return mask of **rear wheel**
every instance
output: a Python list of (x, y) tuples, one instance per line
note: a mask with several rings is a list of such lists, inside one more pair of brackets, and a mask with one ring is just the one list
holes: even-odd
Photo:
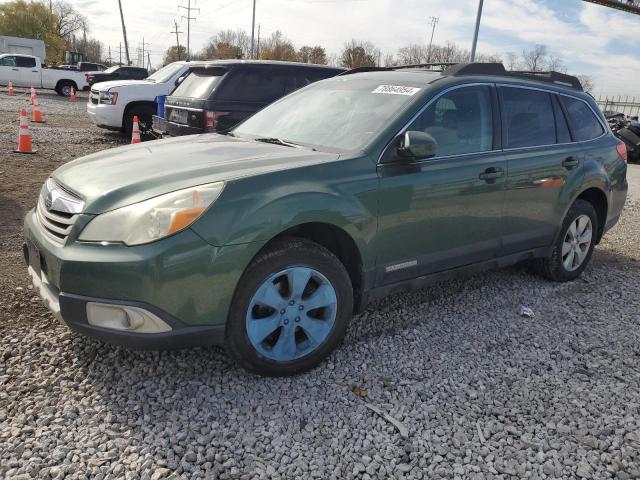
[(549, 279), (562, 282), (576, 279), (586, 267), (592, 255), (599, 226), (597, 214), (592, 204), (584, 200), (578, 199), (571, 207), (564, 220), (560, 234), (555, 243), (550, 257), (538, 260), (536, 264), (537, 270), (544, 276)]
[(298, 373), (311, 369), (323, 360), (342, 340), (353, 311), (353, 296), (350, 278), (341, 262), (330, 252), (318, 244), (303, 239), (287, 238), (279, 240), (252, 261), (239, 282), (232, 304), (226, 330), (226, 342), (229, 353), (247, 370), (264, 375), (281, 376)]
[(63, 81), (58, 84), (56, 91), (59, 95), (66, 97), (70, 97), (74, 89), (77, 93), (77, 88), (73, 82), (67, 81)]

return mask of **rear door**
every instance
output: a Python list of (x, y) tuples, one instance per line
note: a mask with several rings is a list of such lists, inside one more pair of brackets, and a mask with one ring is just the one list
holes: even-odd
[(567, 121), (565, 111), (555, 93), (533, 88), (503, 85), (499, 87), (502, 117), (503, 145), (507, 163), (506, 192), (502, 255), (551, 245), (569, 200), (580, 187), (582, 181), (585, 150), (581, 145), (574, 143)]
[(287, 83), (288, 68), (283, 66), (263, 65), (243, 65), (234, 68), (221, 86), (219, 90), (215, 92), (211, 104), (207, 103), (206, 109), (217, 113), (217, 122), (216, 129), (220, 131), (226, 131), (274, 101), (284, 96)]

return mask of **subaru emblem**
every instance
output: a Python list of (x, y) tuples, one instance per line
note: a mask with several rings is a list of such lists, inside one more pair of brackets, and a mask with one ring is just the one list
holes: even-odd
[(48, 210), (51, 208), (52, 204), (52, 196), (50, 192), (49, 192), (45, 198), (44, 201), (45, 206), (47, 209)]

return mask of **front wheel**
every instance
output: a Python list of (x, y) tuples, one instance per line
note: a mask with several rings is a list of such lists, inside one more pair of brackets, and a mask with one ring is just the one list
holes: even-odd
[(226, 342), (229, 353), (247, 370), (264, 375), (277, 376), (291, 375), (311, 369), (321, 362), (343, 339), (353, 310), (353, 295), (350, 277), (341, 262), (330, 252), (322, 246), (304, 239), (284, 238), (277, 241), (252, 261), (239, 282), (232, 303), (226, 330)]
[(542, 275), (551, 280), (562, 282), (573, 280), (578, 278), (587, 265), (592, 255), (599, 226), (597, 214), (592, 204), (584, 200), (578, 199), (569, 210), (565, 218), (559, 235), (554, 246), (550, 257), (538, 260), (537, 269)]

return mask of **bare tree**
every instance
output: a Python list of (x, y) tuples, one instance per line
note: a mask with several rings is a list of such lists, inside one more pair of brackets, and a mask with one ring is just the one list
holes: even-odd
[(391, 67), (396, 66), (400, 63), (396, 59), (391, 53), (386, 53), (383, 58), (382, 65), (386, 67)]
[(65, 0), (57, 0), (53, 5), (53, 12), (58, 18), (56, 28), (59, 35), (65, 39), (65, 41), (69, 41), (72, 35), (87, 30), (87, 21), (86, 17), (78, 12), (70, 3)]
[(298, 61), (303, 63), (320, 64), (327, 64), (327, 57), (326, 52), (324, 48), (320, 46), (302, 46), (298, 51)]
[(593, 80), (590, 76), (582, 74), (577, 74), (579, 75), (576, 75), (580, 82), (582, 86), (584, 91), (588, 92), (592, 92), (595, 88), (595, 84)]
[(519, 61), (518, 56), (516, 53), (512, 52), (507, 52), (505, 56), (505, 68), (510, 71), (519, 69)]
[(380, 50), (374, 46), (370, 41), (358, 41), (354, 39), (345, 44), (340, 56), (340, 64), (345, 67), (349, 68), (368, 67), (376, 66), (376, 65), (381, 54)]
[(198, 56), (205, 59), (221, 59), (248, 58), (250, 47), (250, 40), (248, 34), (243, 30), (239, 29), (234, 31), (229, 29), (218, 33), (210, 39)]
[(547, 48), (545, 45), (537, 44), (534, 48), (530, 50), (524, 49), (522, 52), (522, 57), (524, 66), (526, 70), (534, 72), (542, 71), (545, 69), (547, 62)]
[(417, 44), (410, 44), (410, 45), (400, 48), (397, 55), (399, 64), (406, 64), (404, 65), (426, 63), (429, 56), (428, 48), (425, 46)]
[(561, 57), (555, 55), (549, 54), (549, 55), (546, 61), (546, 68), (550, 71), (555, 71), (563, 73), (566, 73), (567, 70)]

